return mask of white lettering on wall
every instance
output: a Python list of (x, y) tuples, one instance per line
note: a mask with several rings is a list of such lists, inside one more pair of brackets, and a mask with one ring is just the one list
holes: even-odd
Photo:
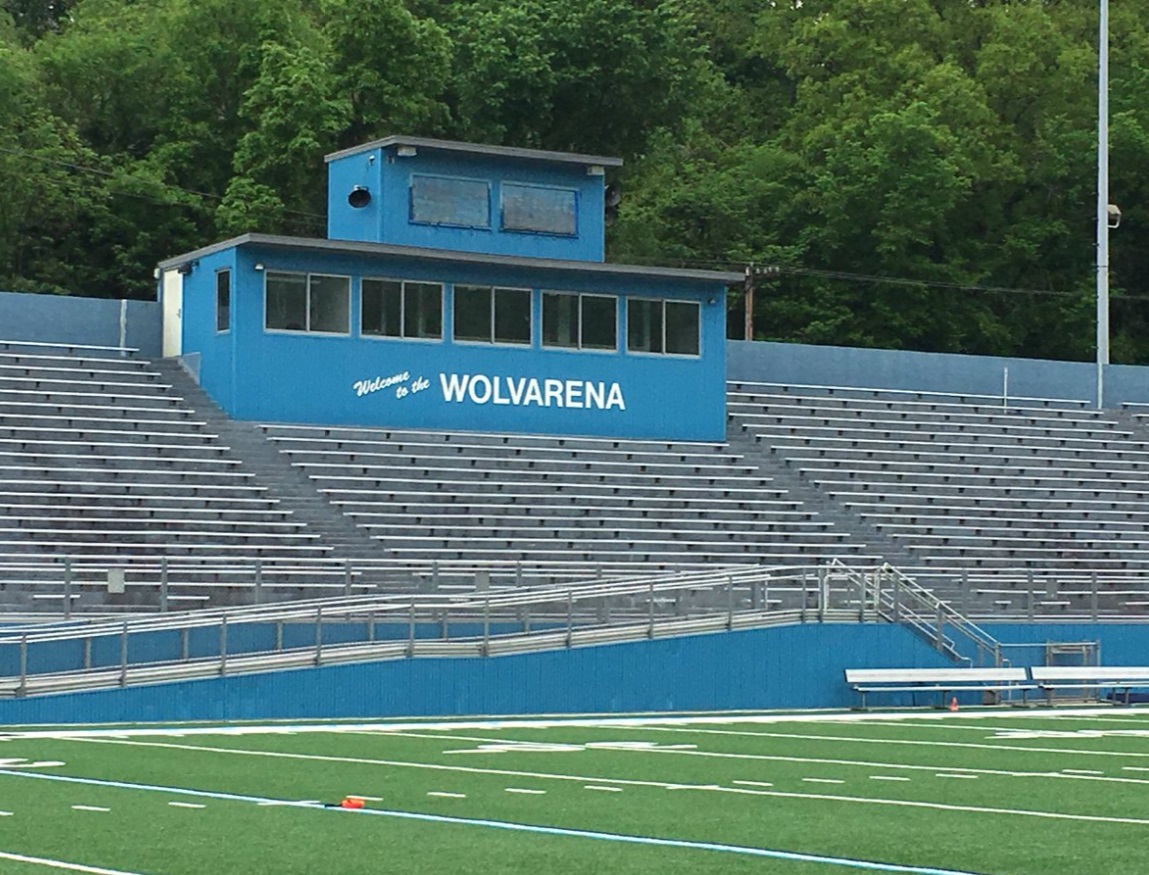
[(577, 380), (540, 379), (534, 378), (440, 373), (440, 382), (444, 400), (448, 402), (521, 406), (532, 406), (582, 409), (627, 410), (620, 384)]
[(410, 373), (405, 371), (386, 377), (379, 376), (374, 378), (355, 381), (352, 386), (358, 398), (384, 389), (395, 388), (395, 397), (400, 399), (429, 388), (431, 382), (422, 376), (416, 377), (412, 382)]
[(354, 390), (359, 397), (405, 382), (411, 378), (409, 372), (403, 372), (387, 377), (376, 377), (372, 379), (355, 381), (353, 385)]

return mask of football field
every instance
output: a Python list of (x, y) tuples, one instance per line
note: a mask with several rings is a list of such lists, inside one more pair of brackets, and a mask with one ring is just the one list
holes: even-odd
[(1112, 708), (1055, 712), (1040, 709), (944, 714), (913, 712), (891, 715), (720, 715), (345, 724), (35, 728), (0, 734), (0, 874), (62, 871), (138, 875), (311, 875), (315, 873), (688, 873), (784, 873), (810, 875), (857, 872), (1130, 875), (1145, 873), (1149, 825), (1149, 712)]

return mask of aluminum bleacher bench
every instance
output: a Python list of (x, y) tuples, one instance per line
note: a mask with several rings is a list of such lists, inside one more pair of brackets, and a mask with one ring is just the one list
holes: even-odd
[(1124, 691), (1124, 703), (1129, 704), (1131, 690), (1149, 688), (1149, 667), (1143, 666), (1036, 666), (1031, 669), (1032, 678), (1045, 693), (1047, 702), (1052, 705), (1055, 691), (1070, 689), (1095, 691), (1095, 697), (1099, 698), (1102, 690)]
[(989, 692), (994, 694), (996, 701), (1000, 701), (1002, 692), (1020, 692), (1025, 703), (1028, 691), (1038, 687), (1028, 679), (1025, 668), (907, 668), (903, 669), (845, 669), (845, 681), (860, 697), (860, 707), (865, 710), (867, 694), (906, 692), (914, 694), (925, 692), (939, 694), (939, 706), (945, 707), (947, 696), (961, 692)]

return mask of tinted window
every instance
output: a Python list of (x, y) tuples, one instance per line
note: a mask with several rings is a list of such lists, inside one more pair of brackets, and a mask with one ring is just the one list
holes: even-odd
[(501, 188), (502, 198), (502, 227), (507, 230), (525, 231), (568, 236), (574, 236), (577, 231), (577, 196), (574, 190), (509, 183), (503, 183)]
[(216, 274), (217, 282), (217, 331), (223, 332), (229, 330), (230, 326), (230, 270), (221, 270)]
[(633, 351), (662, 353), (663, 347), (662, 300), (629, 299), (628, 304), (628, 350)]
[(410, 200), (410, 220), (415, 223), (448, 225), (477, 228), (490, 228), (490, 189), (487, 181), (438, 176), (416, 175), (411, 179)]

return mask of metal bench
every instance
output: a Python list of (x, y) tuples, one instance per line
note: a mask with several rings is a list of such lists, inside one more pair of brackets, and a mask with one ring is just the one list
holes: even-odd
[(1124, 691), (1124, 702), (1129, 705), (1131, 689), (1149, 688), (1149, 667), (1143, 666), (1036, 666), (1031, 669), (1032, 678), (1045, 693), (1047, 703), (1052, 704), (1055, 692), (1060, 689), (1094, 690), (1099, 699), (1101, 690)]
[(845, 681), (860, 697), (860, 708), (866, 709), (866, 694), (903, 692), (916, 693), (926, 692), (939, 694), (939, 706), (945, 706), (947, 696), (961, 692), (992, 692), (999, 703), (1003, 692), (1020, 691), (1024, 703), (1029, 690), (1036, 689), (1036, 684), (1031, 683), (1024, 668), (906, 668), (902, 669), (845, 669)]

